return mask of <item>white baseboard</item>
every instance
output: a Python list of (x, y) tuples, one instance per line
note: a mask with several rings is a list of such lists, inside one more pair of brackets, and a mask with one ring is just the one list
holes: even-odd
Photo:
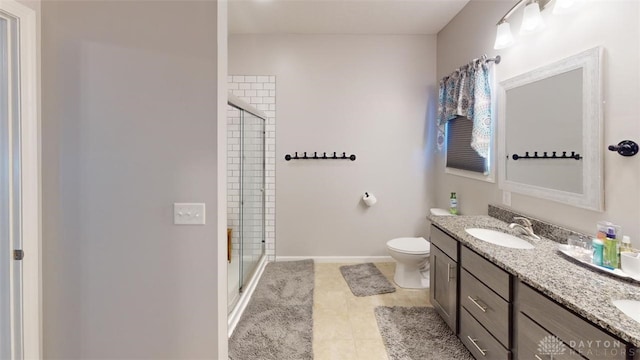
[(268, 262), (266, 256), (262, 256), (257, 266), (256, 272), (252, 278), (246, 286), (238, 302), (234, 308), (228, 316), (228, 337), (231, 336), (249, 302), (250, 299), (255, 289), (257, 284), (261, 277)]
[(394, 260), (389, 256), (276, 256), (276, 261), (294, 261), (310, 259), (317, 263), (355, 263), (378, 262), (393, 262)]

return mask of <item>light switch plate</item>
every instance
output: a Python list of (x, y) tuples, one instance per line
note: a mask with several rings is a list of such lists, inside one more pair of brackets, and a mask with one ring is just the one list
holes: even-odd
[(503, 191), (502, 196), (502, 200), (503, 204), (507, 206), (511, 206), (511, 192), (507, 191)]
[(174, 224), (179, 225), (204, 225), (206, 221), (205, 216), (205, 203), (174, 203)]

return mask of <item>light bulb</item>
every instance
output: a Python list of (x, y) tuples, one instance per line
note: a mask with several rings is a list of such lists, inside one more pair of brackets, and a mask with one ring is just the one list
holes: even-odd
[(577, 0), (555, 0), (555, 6), (554, 4), (553, 14), (563, 14), (571, 12), (579, 8), (583, 1)]
[(522, 24), (520, 30), (520, 34), (528, 34), (536, 32), (544, 29), (545, 25), (544, 21), (540, 13), (540, 8), (538, 2), (532, 2), (525, 7), (524, 12)]
[(497, 30), (496, 37), (494, 45), (494, 49), (498, 50), (503, 49), (508, 47), (514, 43), (514, 39), (510, 29), (510, 24), (507, 22), (502, 22), (497, 26)]

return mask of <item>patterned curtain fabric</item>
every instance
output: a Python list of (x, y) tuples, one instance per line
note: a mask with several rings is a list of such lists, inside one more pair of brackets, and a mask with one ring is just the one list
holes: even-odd
[(489, 153), (491, 134), (491, 92), (486, 55), (462, 67), (440, 81), (439, 88), (439, 100), (437, 124), (438, 129), (437, 140), (438, 149), (441, 150), (444, 144), (445, 138), (444, 134), (446, 122), (460, 116), (468, 118), (473, 124), (471, 147), (483, 158), (487, 158)]

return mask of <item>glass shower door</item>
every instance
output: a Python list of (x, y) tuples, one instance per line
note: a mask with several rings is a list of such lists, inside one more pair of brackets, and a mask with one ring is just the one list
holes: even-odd
[(245, 111), (241, 124), (241, 147), (240, 226), (240, 258), (240, 292), (251, 277), (264, 252), (265, 246), (265, 126), (265, 120)]

